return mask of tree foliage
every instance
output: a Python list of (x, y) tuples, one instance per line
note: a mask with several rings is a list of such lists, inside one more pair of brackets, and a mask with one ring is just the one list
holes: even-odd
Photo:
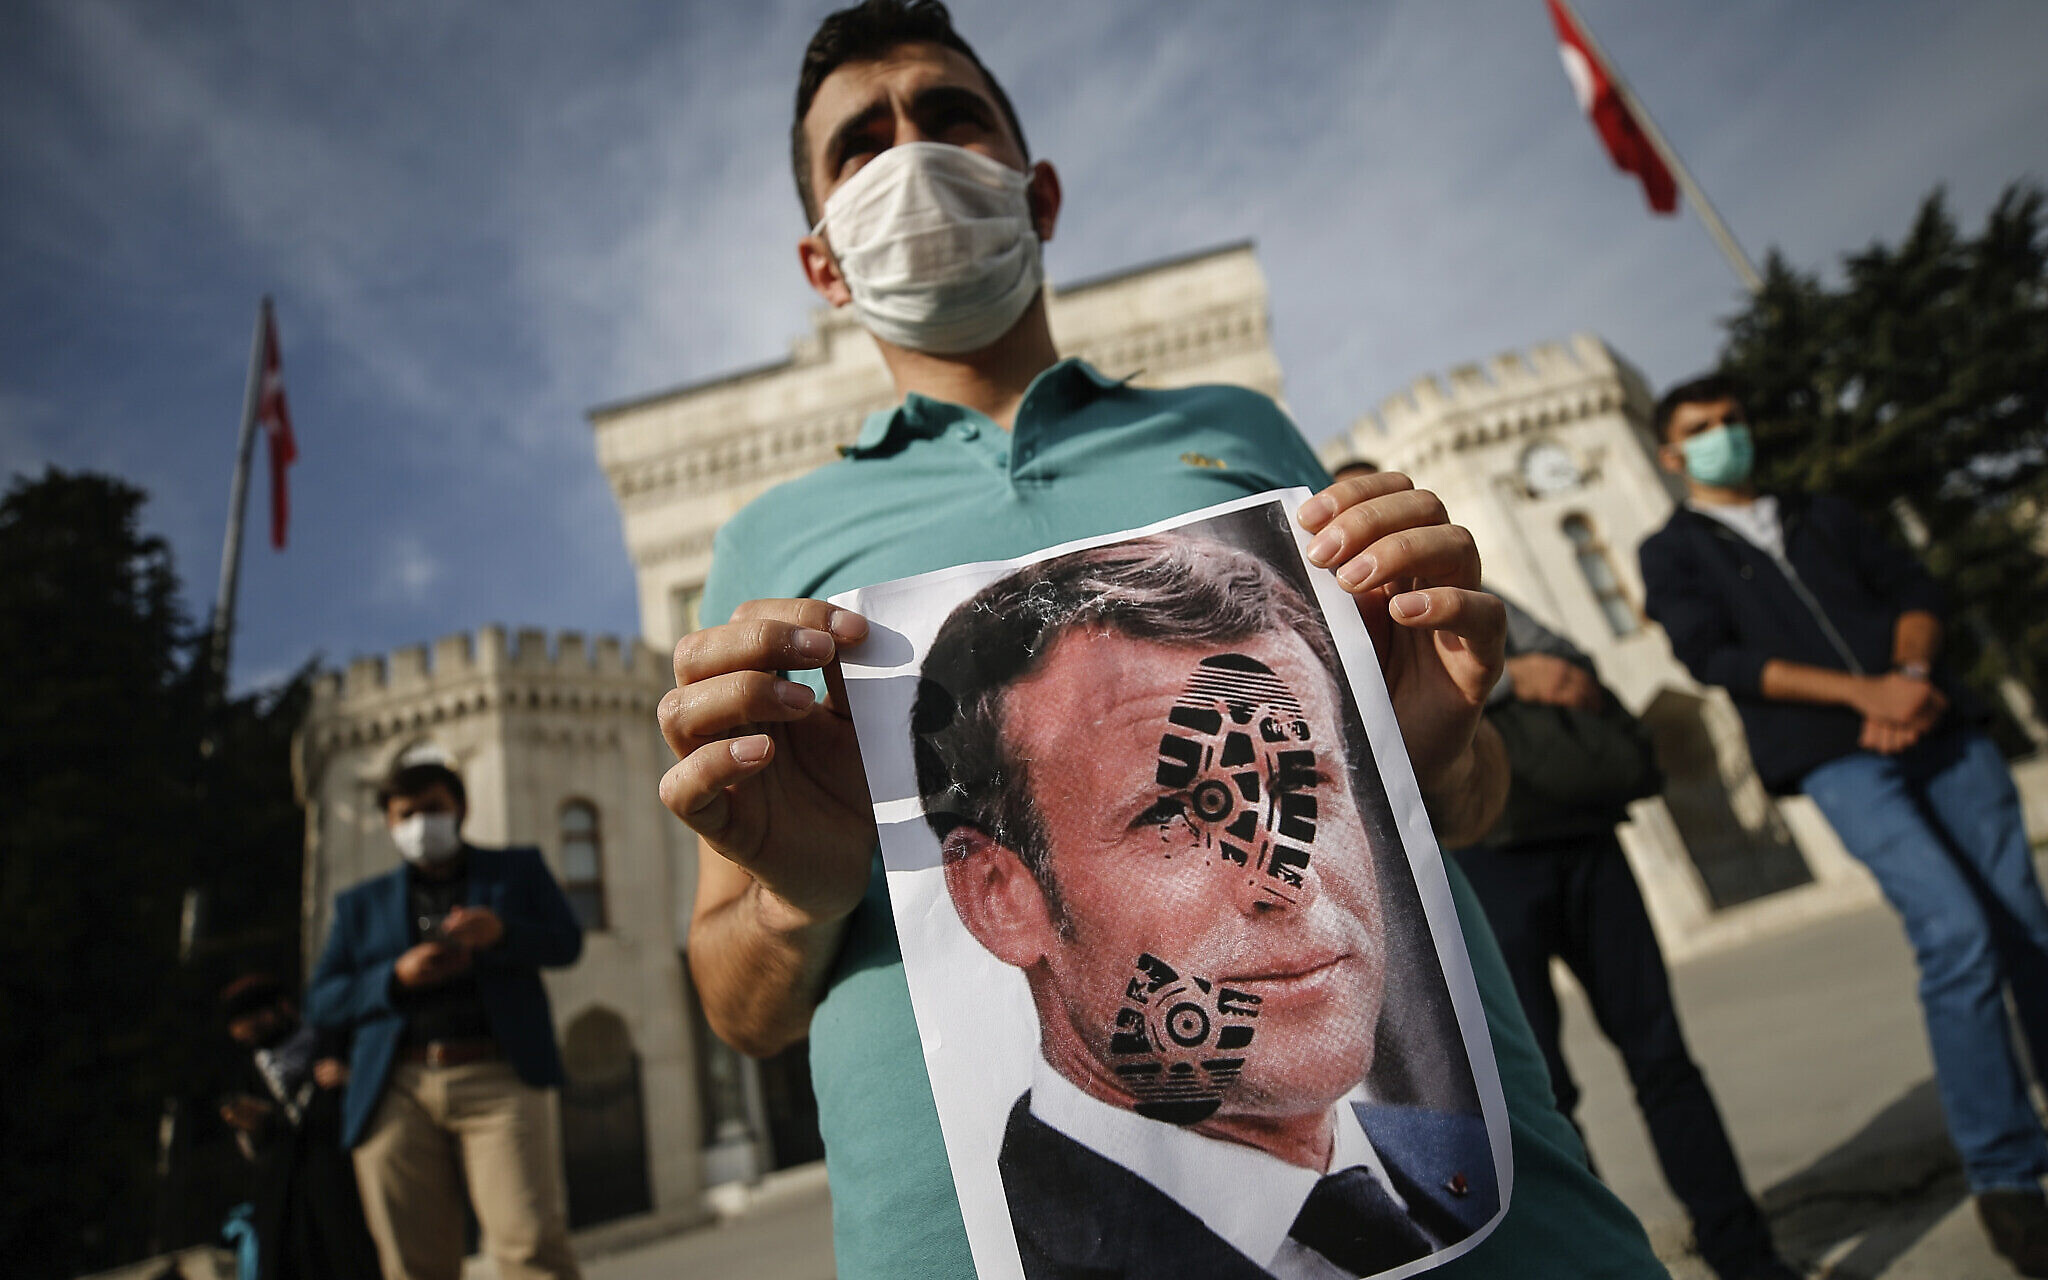
[[(142, 491), (110, 477), (50, 470), (38, 479), (16, 478), (0, 502), (0, 665), (12, 684), (0, 715), (0, 1060), (8, 1063), (8, 1088), (0, 1091), (0, 1252), (11, 1275), (72, 1275), (213, 1235), (223, 1200), (247, 1189), (205, 1121), (226, 1052), (210, 996), (237, 968), (263, 966), (295, 978), (301, 817), (289, 777), (289, 736), (303, 713), (308, 683), (304, 672), (281, 690), (229, 702), (213, 688), (198, 638), (177, 603), (178, 584), (167, 545), (141, 529)], [(167, 1107), (175, 1117), (170, 1180), (159, 1178), (159, 1132)], [(207, 906), (192, 947), (180, 947), (187, 891)], [(209, 1179), (181, 1176), (203, 1166)]]
[(1975, 236), (1960, 231), (1939, 188), (1925, 199), (1906, 237), (1896, 245), (1877, 243), (1843, 258), (1839, 282), (1796, 270), (1774, 252), (1767, 263), (1764, 288), (1747, 310), (1729, 319), (1720, 368), (1741, 380), (1758, 440), (1760, 478), (1767, 487), (1833, 492), (1855, 503), (1880, 527), (1897, 535), (1916, 522), (1925, 532), (1924, 561), (1949, 592), (1959, 625), (1949, 627), (1951, 652), (1973, 684), (1988, 694), (2007, 676), (2038, 692), (2048, 667), (2048, 345), (2048, 238), (2043, 232), (2044, 192), (2017, 184), (2004, 192)]

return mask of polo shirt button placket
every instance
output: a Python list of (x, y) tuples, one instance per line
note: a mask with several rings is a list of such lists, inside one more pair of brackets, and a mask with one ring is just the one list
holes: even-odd
[[(1011, 458), (1010, 475), (1013, 485), (1019, 483), (1020, 474), (1034, 462), (1038, 452), (1037, 444), (1029, 439), (1018, 439), (1010, 451)], [(1019, 430), (1023, 429), (1022, 415), (1020, 413)]]

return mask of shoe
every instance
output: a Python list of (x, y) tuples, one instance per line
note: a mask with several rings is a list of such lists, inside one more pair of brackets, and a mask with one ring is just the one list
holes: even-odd
[(2038, 1190), (2016, 1188), (1987, 1191), (1974, 1196), (1978, 1215), (1993, 1246), (2021, 1275), (2029, 1277), (2048, 1277), (2048, 1202)]

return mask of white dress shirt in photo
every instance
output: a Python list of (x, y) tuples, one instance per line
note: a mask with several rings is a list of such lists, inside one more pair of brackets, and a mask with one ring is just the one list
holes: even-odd
[(1404, 1212), (1409, 1207), (1390, 1181), (1351, 1104), (1371, 1102), (1362, 1086), (1333, 1107), (1335, 1137), (1328, 1167), (1318, 1170), (1294, 1165), (1250, 1146), (1201, 1134), (1186, 1127), (1149, 1119), (1086, 1094), (1040, 1058), (1034, 1068), (1030, 1110), (1038, 1120), (1143, 1178), (1204, 1222), (1211, 1231), (1281, 1280), (1356, 1280), (1351, 1275), (1290, 1237), (1289, 1230), (1314, 1187), (1326, 1175), (1361, 1165)]

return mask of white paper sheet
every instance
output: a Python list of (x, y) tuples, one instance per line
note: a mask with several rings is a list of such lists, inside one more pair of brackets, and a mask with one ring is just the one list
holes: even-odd
[[(1496, 1188), (1498, 1209), (1482, 1222), (1429, 1229), (1435, 1252), (1373, 1273), (1394, 1279), (1428, 1270), (1476, 1246), (1505, 1212), (1511, 1180), (1507, 1117), (1480, 1003), (1441, 862), (1370, 640), (1354, 602), (1328, 572), (1307, 566), (1293, 513), (1309, 492), (1293, 489), (1247, 497), (1138, 530), (1056, 546), (1016, 561), (967, 565), (850, 592), (834, 599), (870, 619), (871, 637), (843, 654), (843, 670), (874, 806), (908, 984), (973, 1256), (981, 1277), (1025, 1275), (999, 1154), (1018, 1098), (1056, 1069), (1041, 1061), (1041, 1039), (1084, 1080), (1037, 1090), (1031, 1109), (1073, 1120), (1111, 1102), (1112, 1122), (1069, 1138), (1139, 1173), (1236, 1247), (1264, 1251), (1285, 1234), (1306, 1184), (1322, 1173), (1240, 1139), (1311, 1094), (1317, 1104), (1283, 1127), (1296, 1136), (1312, 1127), (1331, 1086), (1369, 1059), (1366, 1075), (1329, 1107), (1329, 1116), (1429, 1113), (1479, 1141), (1479, 1164), (1426, 1174), (1437, 1154), (1367, 1133), (1366, 1163), (1388, 1187), (1404, 1176), (1454, 1188), (1446, 1203), (1469, 1214)], [(935, 637), (962, 603), (1030, 565), (1151, 536), (1198, 547), (1201, 565), (1262, 564), (1268, 580), (1306, 587), (1308, 631), (1326, 627), (1337, 670), (1292, 630), (1225, 640), (1132, 640), (1116, 622), (1094, 622), (1050, 638), (998, 696), (1004, 749), (1028, 765), (1033, 812), (1066, 926), (1034, 881), (1040, 908), (996, 862), (1017, 855), (995, 841), (958, 841), (954, 885), (920, 793), (911, 716)], [(1203, 724), (1203, 705), (1254, 710), (1277, 740), (1258, 757), (1270, 765), (1284, 747), (1340, 777), (1310, 786), (1267, 770), (1263, 804), (1228, 796), (1212, 780), (1182, 786), (1176, 753), (1202, 752), (1202, 779), (1236, 778), (1239, 792), (1256, 792), (1258, 767), (1219, 768), (1225, 737), (1174, 724), (1159, 691), (1178, 685), (1189, 722)], [(955, 895), (994, 904), (971, 909), (987, 934), (1036, 966), (1042, 1000), (1065, 1016), (1042, 1038), (1030, 981), (970, 932)], [(974, 765), (951, 760), (948, 731), (926, 735), (928, 761), (969, 778), (937, 807), (995, 802)], [(1116, 1017), (1144, 1018), (1152, 1056), (1114, 1054)], [(1381, 1007), (1371, 1036), (1330, 1015), (1365, 1006), (1377, 968)], [(1122, 938), (1132, 987), (1120, 1001), (1102, 989)], [(1176, 990), (1199, 1007), (1171, 1029), (1161, 1020)], [(1317, 962), (1362, 937), (1346, 958), (1303, 978), (1287, 966)], [(1057, 609), (1050, 586), (1002, 607)], [(1252, 1029), (1248, 1044), (1219, 1050), (1226, 1023)], [(1105, 816), (1125, 800), (1151, 817)], [(959, 650), (995, 662), (1001, 644)], [(1300, 1258), (1251, 1257), (1284, 1272)], [(1359, 1154), (1353, 1133), (1335, 1143), (1341, 1156)]]

